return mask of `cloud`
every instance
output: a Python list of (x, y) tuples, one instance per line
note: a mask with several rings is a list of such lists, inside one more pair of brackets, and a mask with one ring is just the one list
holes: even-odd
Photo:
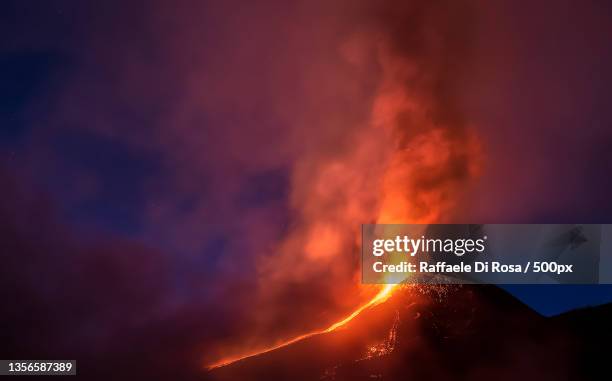
[[(336, 2), (207, 3), (194, 2), (156, 2), (143, 7), (106, 3), (81, 10), (82, 19), (73, 26), (80, 37), (61, 47), (74, 64), (38, 106), (45, 118), (34, 116), (25, 154), (33, 177), (48, 188), (59, 210), (17, 229), (18, 208), (38, 213), (38, 206), (6, 207), (13, 218), (5, 218), (6, 239), (14, 248), (10, 272), (32, 257), (28, 266), (9, 277), (38, 315), (54, 311), (53, 302), (62, 307), (60, 317), (74, 308), (71, 320), (58, 319), (42, 332), (65, 332), (78, 325), (78, 332), (63, 339), (54, 334), (46, 342), (63, 343), (70, 349), (89, 345), (92, 357), (110, 353), (118, 363), (133, 355), (157, 357), (175, 350), (186, 355), (180, 361), (209, 360), (273, 343), (289, 336), (333, 323), (377, 291), (358, 286), (359, 224), (374, 222), (433, 222), (450, 220), (461, 191), (480, 173), (480, 141), (461, 105), (461, 87), (470, 74), (472, 27), (478, 15), (470, 2)], [(122, 238), (104, 234), (82, 242), (83, 231), (91, 233), (97, 215), (87, 208), (110, 195), (103, 190), (114, 181), (135, 182), (133, 213), (136, 232), (112, 231)], [(102, 170), (84, 162), (78, 173), (89, 186), (58, 185), (56, 181), (73, 177), (62, 159), (66, 148), (52, 142), (69, 131), (79, 131), (78, 136), (94, 136), (127, 153), (107, 162)], [(105, 177), (105, 167), (155, 161), (147, 176)], [(9, 326), (19, 326), (27, 308), (10, 319)], [(121, 205), (121, 193), (106, 204), (111, 210)], [(77, 139), (85, 152), (100, 144)], [(23, 348), (35, 348), (34, 337)], [(167, 346), (150, 342), (169, 339)], [(20, 279), (31, 279), (31, 283), (17, 284)], [(50, 265), (57, 272), (44, 273)]]

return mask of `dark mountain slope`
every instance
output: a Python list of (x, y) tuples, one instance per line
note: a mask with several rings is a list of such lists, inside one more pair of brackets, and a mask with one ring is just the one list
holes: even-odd
[(434, 288), (419, 288), (407, 287), (395, 292), (389, 300), (364, 312), (343, 328), (330, 333), (314, 336), (275, 351), (249, 358), (209, 372), (207, 376), (214, 380), (430, 380), (551, 380), (600, 379), (605, 363), (597, 360), (604, 354), (611, 335), (605, 328), (606, 322), (612, 322), (612, 306), (606, 306), (577, 311), (553, 318), (542, 317), (501, 289), (491, 286), (451, 286)]

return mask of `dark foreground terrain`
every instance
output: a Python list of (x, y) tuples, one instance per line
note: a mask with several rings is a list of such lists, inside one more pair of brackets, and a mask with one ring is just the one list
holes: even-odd
[(336, 331), (311, 337), (283, 348), (212, 370), (206, 375), (212, 380), (345, 380), (349, 381), (368, 380), (566, 380), (606, 379), (612, 335), (608, 325), (612, 320), (612, 305), (574, 311), (557, 317), (547, 318), (539, 315), (499, 288), (488, 286), (453, 286), (444, 288), (419, 290), (407, 287), (394, 293), (388, 301), (365, 311), (345, 327)]

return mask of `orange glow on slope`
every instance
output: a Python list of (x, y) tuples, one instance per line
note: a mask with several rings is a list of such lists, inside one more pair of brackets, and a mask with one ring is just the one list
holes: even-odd
[(398, 285), (396, 284), (388, 284), (383, 287), (379, 293), (368, 302), (360, 307), (345, 318), (333, 324), (326, 329), (305, 334), (294, 338), (271, 347), (243, 355), (238, 357), (222, 359), (219, 361), (207, 367), (210, 370), (228, 365), (241, 360), (259, 355), (264, 354), (316, 335), (331, 332), (342, 327), (348, 323), (366, 309), (379, 304), (387, 300), (391, 296), (392, 292)]

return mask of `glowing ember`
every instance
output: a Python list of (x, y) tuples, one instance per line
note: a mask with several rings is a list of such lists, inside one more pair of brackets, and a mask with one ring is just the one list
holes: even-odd
[(387, 337), (383, 342), (369, 346), (367, 349), (365, 356), (357, 361), (361, 361), (384, 356), (392, 353), (395, 348), (397, 341), (397, 331), (400, 321), (399, 313), (400, 312), (396, 311), (396, 317)]

